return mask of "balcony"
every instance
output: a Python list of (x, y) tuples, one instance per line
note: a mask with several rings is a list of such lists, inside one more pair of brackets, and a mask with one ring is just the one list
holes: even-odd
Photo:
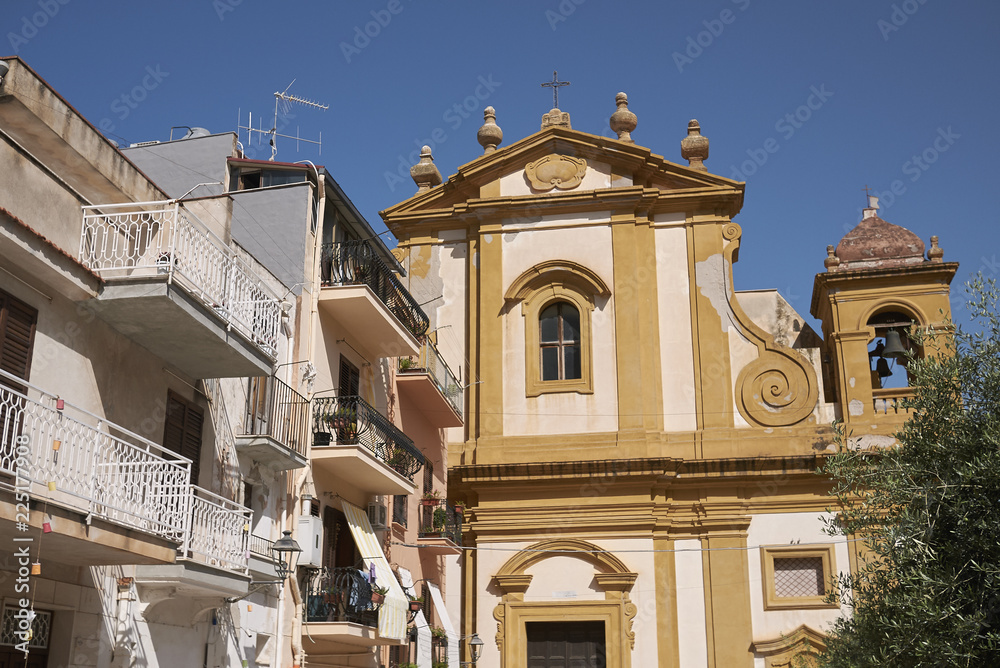
[[(0, 487), (15, 491), (18, 501), (32, 500), (27, 523), (35, 536), (41, 531), (43, 522), (49, 523), (53, 532), (45, 534), (46, 554), (60, 562), (76, 565), (147, 564), (174, 562), (177, 545), (186, 542), (191, 501), (189, 461), (124, 428), (78, 407), (0, 370)], [(11, 542), (23, 535), (13, 494), (0, 503), (0, 537)]]
[(876, 417), (890, 420), (894, 418), (900, 421), (906, 421), (910, 416), (910, 409), (903, 404), (914, 396), (914, 390), (908, 386), (903, 388), (886, 388), (873, 390), (873, 409)]
[(366, 240), (323, 244), (321, 259), (321, 278), (323, 287), (319, 297), (319, 308), (330, 314), (342, 325), (353, 340), (365, 346), (373, 357), (394, 357), (419, 354), (418, 339), (426, 333), (429, 322), (427, 316), (388, 266), (381, 259)]
[(83, 228), (80, 245), (80, 261), (105, 281), (100, 296), (89, 303), (97, 313), (118, 330), (193, 378), (255, 376), (270, 372), (276, 354), (280, 317), (279, 301), (249, 264), (191, 213), (174, 201), (83, 206)]
[(250, 570), (266, 578), (273, 579), (277, 577), (274, 567), (272, 548), (275, 541), (251, 533), (248, 540), (249, 562), (249, 566)]
[(373, 593), (371, 585), (356, 568), (333, 568), (312, 571), (308, 580), (303, 608), (303, 642), (305, 650), (311, 655), (328, 654), (352, 645), (357, 646), (357, 650), (378, 645), (398, 645), (398, 640), (381, 638), (378, 633), (378, 612), (381, 604), (373, 602)]
[(199, 598), (240, 596), (249, 590), (249, 535), (251, 511), (242, 505), (191, 484), (189, 490), (190, 513), (185, 516), (183, 541), (177, 552), (177, 563), (169, 565), (141, 566), (136, 568), (136, 582), (144, 588), (170, 592), (170, 597), (182, 596)]
[(423, 466), (424, 457), (408, 437), (373, 407), (356, 395), (313, 399), (313, 447), (311, 451), (314, 472), (327, 489), (333, 488), (334, 481), (347, 482), (371, 494), (408, 494), (414, 490), (413, 476)]
[(418, 411), (425, 416), (430, 423), (438, 427), (458, 427), (464, 425), (463, 412), (464, 394), (460, 383), (448, 366), (434, 344), (425, 338), (418, 357), (399, 357), (397, 364), (397, 386), (402, 399), (410, 404)]
[(462, 543), (462, 524), (465, 512), (445, 500), (430, 500), (424, 499), (420, 509), (420, 527), (418, 533), (418, 542), (422, 549), (426, 549), (432, 552), (452, 554), (460, 554)]
[(234, 437), (237, 451), (278, 471), (301, 468), (307, 465), (307, 444), (309, 436), (310, 413), (308, 400), (287, 384), (272, 376), (251, 378), (247, 398), (247, 405), (242, 432)]

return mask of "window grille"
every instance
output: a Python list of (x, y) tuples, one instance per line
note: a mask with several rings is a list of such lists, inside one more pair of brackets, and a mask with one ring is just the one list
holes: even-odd
[(774, 558), (774, 584), (775, 596), (779, 598), (824, 596), (825, 590), (822, 557)]
[[(49, 645), (52, 617), (52, 613), (47, 611), (35, 611), (35, 617), (32, 623), (30, 632), (31, 636), (27, 643), (29, 648), (45, 649)], [(17, 645), (23, 641), (19, 631), (19, 621), (15, 615), (20, 609), (8, 606), (3, 609), (3, 616), (0, 625), (0, 645)]]

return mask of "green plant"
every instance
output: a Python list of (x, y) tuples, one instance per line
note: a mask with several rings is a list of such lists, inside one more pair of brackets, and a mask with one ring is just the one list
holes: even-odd
[(447, 640), (447, 635), (444, 629), (433, 625), (430, 629), (432, 637), (436, 639), (443, 640)]
[(422, 498), (426, 500), (438, 500), (440, 497), (439, 492), (435, 490), (431, 490), (423, 494)]
[(436, 528), (437, 531), (444, 527), (447, 523), (447, 513), (445, 508), (439, 507), (434, 510), (433, 517), (433, 524)]
[(401, 370), (407, 370), (414, 367), (415, 363), (411, 357), (401, 357), (399, 359), (398, 368)]
[(446, 661), (436, 661), (432, 663), (432, 668), (447, 668), (448, 664)]
[(398, 668), (419, 668), (418, 664), (414, 663), (400, 663), (402, 664), (398, 664)]

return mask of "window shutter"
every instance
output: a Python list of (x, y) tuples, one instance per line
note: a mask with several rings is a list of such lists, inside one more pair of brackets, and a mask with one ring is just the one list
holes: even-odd
[(170, 392), (168, 396), (163, 445), (167, 449), (192, 460), (191, 473), (191, 480), (195, 485), (199, 479), (201, 446), (201, 437), (204, 420), (204, 413), (196, 406), (187, 402)]
[(358, 368), (353, 365), (342, 355), (340, 359), (339, 396), (358, 396), (360, 387), (360, 374)]
[[(38, 311), (4, 292), (0, 292), (0, 369), (27, 381), (29, 372)], [(16, 390), (23, 391), (24, 387), (14, 386)], [(14, 383), (1, 381), (10, 387)]]

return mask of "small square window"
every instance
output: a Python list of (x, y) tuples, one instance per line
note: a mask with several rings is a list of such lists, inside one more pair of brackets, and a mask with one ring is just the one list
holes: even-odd
[(806, 546), (761, 547), (762, 577), (765, 609), (839, 608), (839, 602), (827, 602), (827, 594), (835, 589), (834, 582), (836, 570), (833, 545)]

